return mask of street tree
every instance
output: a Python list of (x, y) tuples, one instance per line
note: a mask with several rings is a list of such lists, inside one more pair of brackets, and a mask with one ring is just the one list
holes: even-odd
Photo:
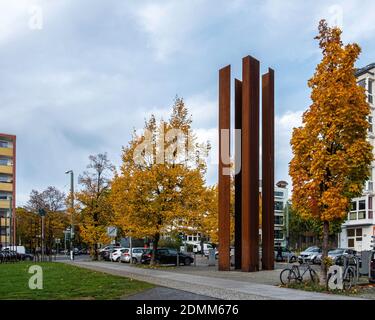
[[(366, 101), (364, 89), (357, 85), (354, 65), (360, 53), (360, 47), (356, 44), (344, 45), (341, 40), (342, 31), (337, 27), (330, 28), (326, 21), (322, 20), (319, 25), (319, 34), (316, 38), (323, 53), (322, 61), (318, 64), (314, 76), (309, 80), (308, 84), (312, 91), (311, 97), (312, 103), (309, 109), (304, 113), (302, 126), (294, 129), (291, 141), (293, 156), (289, 170), (293, 184), (292, 204), (296, 211), (305, 217), (312, 217), (321, 224), (323, 235), (323, 260), (327, 258), (329, 228), (331, 223), (337, 221), (343, 221), (347, 216), (351, 199), (361, 195), (365, 181), (369, 179), (371, 162), (373, 160), (372, 147), (366, 138), (369, 127), (368, 118), (371, 109)], [(321, 281), (325, 283), (327, 268), (326, 264), (322, 263), (322, 274)]]
[(79, 219), (78, 226), (79, 233), (84, 242), (90, 246), (90, 252), (94, 260), (98, 260), (98, 245), (101, 243), (108, 243), (110, 239), (107, 234), (107, 227), (111, 225), (113, 221), (113, 211), (109, 200), (111, 180), (115, 168), (111, 163), (106, 153), (102, 154), (92, 155), (88, 156), (90, 162), (87, 167), (88, 170), (84, 171), (79, 177), (79, 184), (83, 187), (80, 191), (76, 193), (76, 197), (78, 204)]
[(17, 209), (17, 233), (18, 239), (36, 247), (37, 243), (36, 242), (37, 236), (40, 236), (41, 229), (40, 222), (40, 217), (38, 213), (39, 209), (44, 209), (46, 211), (45, 222), (45, 242), (47, 253), (51, 253), (55, 243), (55, 239), (61, 239), (63, 236), (63, 232), (69, 223), (69, 220), (66, 211), (66, 195), (55, 187), (50, 186), (45, 190), (41, 192), (35, 190), (31, 190), (30, 197), (25, 207)]
[(133, 132), (132, 138), (128, 145), (123, 148), (121, 172), (114, 177), (111, 200), (115, 212), (116, 220), (123, 231), (126, 235), (140, 238), (147, 237), (153, 242), (153, 250), (151, 263), (154, 263), (155, 251), (161, 236), (181, 231), (185, 233), (196, 231), (199, 226), (207, 209), (205, 180), (206, 166), (205, 158), (208, 154), (209, 144), (205, 143), (199, 143), (191, 127), (192, 120), (182, 99), (176, 98), (170, 119), (166, 121), (161, 120), (158, 124), (153, 114), (146, 122), (142, 133)]

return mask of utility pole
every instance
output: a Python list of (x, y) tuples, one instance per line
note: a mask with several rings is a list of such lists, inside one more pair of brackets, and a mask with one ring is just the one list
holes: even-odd
[(70, 174), (71, 186), (70, 185), (71, 201), (71, 218), (70, 245), (70, 259), (73, 260), (74, 260), (74, 249), (73, 247), (74, 231), (73, 215), (74, 211), (74, 175), (73, 170), (70, 170), (65, 172), (66, 174)]

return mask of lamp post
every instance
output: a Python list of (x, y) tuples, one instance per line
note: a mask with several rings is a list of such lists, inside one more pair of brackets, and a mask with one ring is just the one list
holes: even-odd
[(74, 234), (73, 214), (74, 212), (74, 175), (73, 170), (70, 170), (65, 172), (66, 174), (70, 174), (71, 186), (70, 185), (71, 201), (71, 219), (70, 238), (70, 259), (73, 260), (74, 260), (73, 240)]

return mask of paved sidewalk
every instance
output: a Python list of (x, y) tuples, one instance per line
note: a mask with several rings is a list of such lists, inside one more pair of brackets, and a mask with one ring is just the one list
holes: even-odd
[(126, 300), (217, 300), (214, 298), (210, 297), (196, 294), (189, 292), (163, 287), (157, 287), (150, 289), (143, 292), (128, 296), (127, 296), (122, 299)]
[(124, 276), (151, 283), (156, 285), (185, 291), (200, 295), (227, 300), (239, 299), (237, 300), (359, 300), (355, 298), (338, 295), (309, 292), (294, 289), (280, 288), (276, 286), (245, 281), (234, 280), (230, 279), (230, 272), (223, 272), (221, 278), (204, 275), (189, 274), (160, 270), (141, 268), (116, 263), (76, 261), (74, 262), (67, 262), (81, 267), (104, 272), (116, 275)]

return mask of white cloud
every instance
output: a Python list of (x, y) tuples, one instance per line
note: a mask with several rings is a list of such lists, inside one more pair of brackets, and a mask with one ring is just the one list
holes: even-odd
[(289, 163), (292, 158), (292, 152), (290, 144), (293, 128), (301, 126), (302, 122), (302, 116), (304, 111), (298, 111), (294, 112), (289, 111), (275, 118), (275, 161), (276, 165), (275, 172), (275, 180), (284, 180), (290, 183), (290, 179), (288, 171), (289, 169)]

